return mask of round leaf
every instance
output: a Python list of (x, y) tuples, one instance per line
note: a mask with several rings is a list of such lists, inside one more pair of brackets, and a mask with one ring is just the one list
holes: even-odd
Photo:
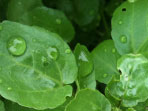
[(30, 11), (39, 6), (40, 6), (44, 5), (42, 4), (42, 0), (10, 0), (7, 11), (7, 18), (10, 20), (14, 21), (18, 21), (23, 14), (25, 14), (25, 13)]
[(119, 53), (123, 55), (124, 54), (133, 53), (137, 53), (145, 51), (147, 51), (148, 47), (148, 24), (148, 15), (147, 17), (148, 9), (148, 4), (147, 0), (137, 0), (133, 2), (126, 2), (121, 5), (115, 12), (113, 16), (112, 23), (112, 37), (115, 43), (115, 45)]
[(119, 76), (114, 77), (110, 83), (108, 85), (108, 89), (111, 95), (115, 97), (119, 100), (121, 101), (122, 106), (127, 107), (131, 107), (136, 106), (139, 102), (143, 102), (147, 100), (145, 99), (148, 99), (148, 93), (147, 95), (148, 87), (148, 68), (147, 70), (148, 64), (148, 59), (146, 59), (143, 55), (139, 54), (127, 54), (129, 55), (125, 55), (118, 60), (117, 67), (121, 72), (120, 78)]
[(106, 84), (109, 83), (109, 82), (111, 79), (113, 75), (119, 75), (119, 73), (117, 69), (117, 64), (116, 64), (118, 59), (120, 56), (116, 50), (114, 44), (112, 40), (107, 40), (103, 42), (96, 47), (92, 52), (92, 56), (94, 63), (94, 67), (96, 76), (96, 80), (98, 80), (98, 81)]
[(63, 12), (58, 10), (44, 7), (38, 7), (36, 8), (31, 11), (30, 11), (22, 16), (19, 21), (21, 23), (23, 23), (29, 25), (33, 25), (42, 27), (48, 30), (56, 33), (60, 35), (66, 42), (70, 42), (73, 38), (75, 33), (74, 29), (71, 23), (67, 18)]
[[(72, 96), (72, 87), (65, 84), (70, 84), (74, 82), (77, 76), (77, 67), (74, 55), (71, 53), (66, 53), (65, 50), (70, 50), (67, 44), (56, 34), (50, 32), (41, 28), (33, 27), (22, 25), (18, 23), (6, 21), (1, 24), (2, 29), (0, 32), (0, 59), (1, 57), (0, 66), (0, 93), (3, 97), (19, 104), (23, 106), (32, 108), (39, 109), (55, 108), (65, 102), (67, 96)], [(24, 47), (26, 44), (26, 48), (23, 54), (19, 55), (12, 55), (14, 54), (8, 50), (15, 52), (20, 51), (20, 47)], [(10, 40), (13, 40), (12, 44), (9, 46)], [(17, 37), (24, 39), (23, 43), (19, 38)], [(25, 40), (25, 45), (24, 43)]]
[(67, 106), (65, 111), (111, 111), (111, 106), (108, 100), (99, 92), (95, 90), (85, 89), (80, 91), (77, 94), (75, 99), (71, 101), (71, 103), (67, 105)]

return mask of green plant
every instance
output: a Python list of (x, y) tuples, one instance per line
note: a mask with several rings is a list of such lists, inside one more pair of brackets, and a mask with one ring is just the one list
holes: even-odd
[[(148, 0), (130, 0), (126, 1), (122, 0), (110, 0), (109, 2), (104, 0), (0, 0), (0, 83), (0, 111), (147, 111), (148, 103), (148, 44)], [(113, 22), (110, 24), (111, 17)]]

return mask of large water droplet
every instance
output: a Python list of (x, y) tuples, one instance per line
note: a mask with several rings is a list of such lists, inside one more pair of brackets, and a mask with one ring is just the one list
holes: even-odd
[(14, 37), (12, 38), (8, 41), (7, 46), (8, 50), (12, 55), (19, 56), (23, 54), (24, 54), (24, 53), (26, 50), (27, 45), (26, 47), (26, 41), (21, 37)]
[(58, 58), (59, 54), (59, 52), (57, 48), (53, 46), (51, 48), (50, 46), (47, 50), (48, 57), (54, 60), (56, 60)]
[(3, 28), (0, 24), (0, 32)]
[(71, 52), (71, 50), (70, 49), (66, 49), (65, 52), (65, 53), (70, 54)]
[(62, 22), (61, 19), (56, 19), (56, 23), (59, 24), (63, 23)]
[(120, 37), (120, 41), (123, 43), (126, 43), (127, 41), (127, 37), (124, 35)]
[(82, 51), (80, 54), (78, 59), (85, 62), (88, 62), (88, 59), (86, 54), (84, 54), (86, 53)]

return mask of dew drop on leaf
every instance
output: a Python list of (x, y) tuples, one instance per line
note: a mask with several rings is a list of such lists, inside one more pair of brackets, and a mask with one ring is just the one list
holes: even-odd
[(36, 39), (32, 39), (32, 42), (36, 42), (37, 40)]
[(53, 46), (52, 47), (48, 47), (47, 52), (48, 56), (50, 59), (57, 60), (58, 56), (59, 56), (59, 52), (57, 48)]
[(12, 55), (17, 56), (23, 55), (26, 50), (27, 45), (26, 47), (26, 41), (21, 37), (13, 37), (11, 38), (10, 38), (7, 44), (8, 51), (9, 51)]
[(116, 51), (116, 49), (114, 47), (112, 50), (112, 53), (115, 53)]
[(123, 22), (121, 21), (120, 21), (118, 22), (120, 26)]
[(107, 74), (104, 74), (103, 77), (106, 78), (107, 76)]
[(66, 49), (65, 52), (65, 53), (70, 54), (71, 52), (71, 50), (70, 49)]
[(127, 37), (124, 35), (123, 34), (120, 38), (120, 40), (122, 43), (126, 43), (127, 41)]
[(3, 82), (1, 78), (0, 80), (0, 84)]
[(42, 60), (43, 65), (46, 66), (48, 65), (48, 59), (46, 57), (42, 56), (41, 60)]
[(56, 23), (59, 24), (63, 23), (62, 22), (61, 19), (56, 19)]
[(105, 52), (107, 52), (107, 49), (104, 49)]
[(10, 87), (8, 87), (7, 90), (9, 90), (9, 91), (13, 89)]
[(86, 52), (81, 51), (81, 52), (79, 56), (79, 60), (83, 61), (84, 62), (89, 62), (89, 61), (86, 54), (84, 53)]

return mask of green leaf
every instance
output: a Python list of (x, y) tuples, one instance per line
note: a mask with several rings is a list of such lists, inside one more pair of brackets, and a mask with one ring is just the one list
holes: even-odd
[(14, 21), (18, 21), (22, 15), (29, 11), (30, 11), (39, 6), (40, 6), (44, 5), (42, 4), (42, 0), (10, 0), (7, 11), (7, 16), (8, 20)]
[(90, 0), (92, 1), (88, 0), (74, 0), (73, 3), (75, 11), (74, 14), (74, 21), (80, 26), (84, 26), (89, 24), (94, 20), (97, 15), (99, 6), (99, 1), (97, 0)]
[(1, 24), (2, 29), (0, 32), (0, 59), (1, 57), (0, 66), (0, 93), (3, 97), (19, 104), (23, 106), (38, 109), (40, 110), (50, 108), (52, 109), (58, 107), (66, 101), (66, 97), (72, 95), (72, 88), (69, 84), (73, 83), (77, 76), (77, 67), (74, 55), (71, 52), (67, 53), (66, 50), (70, 50), (69, 46), (61, 39), (58, 35), (40, 28), (33, 27), (22, 25), (18, 23), (6, 21)]
[(78, 82), (80, 90), (81, 89), (89, 88), (90, 89), (96, 89), (96, 84), (95, 75), (95, 71), (91, 72), (88, 76), (84, 77), (78, 77)]
[(25, 14), (20, 18), (19, 22), (27, 25), (31, 25), (31, 26), (33, 25), (42, 27), (48, 30), (56, 33), (60, 35), (66, 42), (70, 42), (73, 39), (75, 32), (71, 22), (69, 21), (63, 12), (55, 9), (48, 8), (41, 6), (43, 7), (38, 7), (29, 12)]
[(122, 56), (118, 61), (117, 66), (118, 70), (120, 70), (122, 75), (114, 77), (111, 82), (107, 85), (109, 91), (111, 95), (121, 101), (122, 106), (127, 107), (131, 107), (136, 106), (139, 102), (143, 102), (147, 100), (148, 98), (148, 93), (147, 95), (148, 87), (148, 69), (147, 71), (148, 63), (148, 59), (147, 59), (141, 54), (129, 54)]
[[(116, 98), (114, 98), (110, 93), (107, 87), (105, 88), (105, 96), (110, 102), (113, 107), (119, 106), (120, 105), (120, 101), (117, 100)], [(116, 111), (117, 110), (118, 111), (118, 110), (115, 108), (113, 111), (115, 110)], [(116, 110), (115, 109), (116, 109)]]
[(117, 69), (117, 64), (116, 64), (118, 59), (120, 56), (116, 50), (114, 44), (112, 40), (107, 40), (103, 42), (96, 47), (92, 52), (92, 57), (94, 61), (94, 67), (96, 76), (96, 80), (98, 80), (98, 81), (106, 84), (109, 83), (109, 82), (112, 78), (113, 75), (119, 75), (119, 71)]
[(90, 54), (86, 46), (78, 44), (77, 44), (74, 50), (74, 52), (77, 62), (79, 71), (77, 72), (79, 72), (79, 76), (82, 77), (84, 77), (91, 73), (93, 69), (93, 62), (90, 56)]
[(111, 111), (111, 106), (109, 102), (104, 96), (104, 95), (99, 92), (95, 90), (88, 89), (84, 89), (80, 91), (79, 91), (76, 96), (75, 99), (70, 102), (67, 106), (65, 111)]
[[(54, 109), (38, 110), (37, 110), (25, 107), (21, 106), (16, 103), (6, 100), (4, 100), (6, 111), (64, 111), (65, 108), (68, 103), (69, 103), (72, 98), (68, 98), (68, 100), (62, 105)], [(1, 110), (0, 109), (0, 111), (1, 111)]]
[(132, 2), (126, 2), (121, 5), (115, 12), (113, 16), (112, 23), (112, 37), (115, 43), (115, 45), (120, 54), (137, 53), (147, 51), (148, 47), (148, 26), (148, 19), (147, 15), (148, 11), (148, 4), (147, 0), (138, 0), (131, 3)]
[(78, 79), (77, 83), (78, 81), (77, 85), (79, 85), (78, 87), (81, 89), (88, 88), (95, 89), (96, 87), (95, 72), (93, 69), (93, 62), (91, 58), (90, 52), (88, 51), (87, 47), (83, 45), (77, 44), (74, 51), (75, 56), (77, 61), (78, 69), (78, 74), (77, 81)]
[(5, 111), (4, 104), (0, 99), (0, 111)]

